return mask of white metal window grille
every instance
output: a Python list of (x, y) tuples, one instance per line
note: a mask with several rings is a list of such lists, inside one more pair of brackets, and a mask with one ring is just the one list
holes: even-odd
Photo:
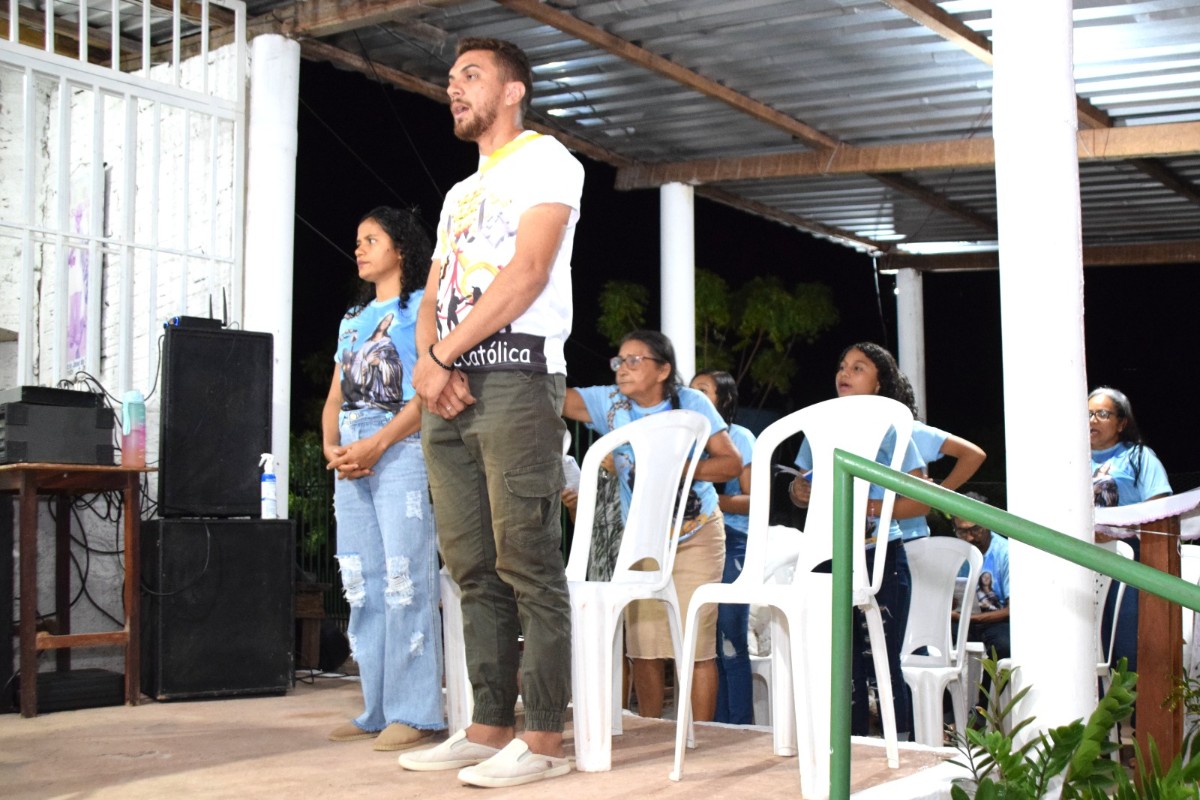
[(223, 316), (240, 323), (245, 183), (246, 76), (245, 7), (242, 2), (129, 2), (125, 0), (0, 0), (8, 15), (0, 29), (0, 346), (16, 344), (15, 384), (53, 385), (84, 370), (112, 389), (149, 388), (156, 373), (162, 322), (177, 315)]

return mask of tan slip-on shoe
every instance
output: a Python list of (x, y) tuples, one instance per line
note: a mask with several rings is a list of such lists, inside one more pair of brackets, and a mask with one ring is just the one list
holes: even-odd
[(352, 741), (373, 738), (379, 736), (380, 732), (376, 731), (367, 731), (360, 728), (352, 722), (347, 722), (335, 728), (328, 736), (328, 740), (337, 742)]
[(403, 723), (394, 723), (389, 725), (379, 734), (372, 748), (378, 751), (394, 751), (405, 750), (423, 743), (434, 735), (436, 731), (416, 729)]

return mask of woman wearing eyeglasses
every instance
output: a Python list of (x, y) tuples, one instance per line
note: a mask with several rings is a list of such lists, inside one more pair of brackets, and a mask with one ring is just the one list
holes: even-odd
[[(661, 332), (641, 330), (625, 335), (618, 353), (610, 362), (616, 381), (614, 385), (566, 389), (563, 417), (584, 423), (601, 435), (653, 413), (682, 408), (700, 413), (710, 420), (712, 433), (705, 446), (706, 456), (697, 463), (672, 574), (684, 616), (695, 588), (704, 583), (720, 583), (724, 567), (724, 525), (713, 483), (730, 480), (740, 473), (743, 462), (727, 431), (727, 424), (703, 393), (680, 385), (672, 342)], [(626, 646), (633, 661), (632, 678), (641, 716), (662, 717), (666, 662), (674, 656), (664, 609), (657, 601), (639, 601), (630, 605), (626, 613)], [(711, 604), (699, 618), (692, 692), (692, 712), (697, 721), (711, 720), (715, 713), (718, 679), (715, 650), (717, 607)], [(618, 450), (614, 458), (621, 491), (622, 512), (627, 514), (636, 470), (629, 453)]]
[[(1110, 387), (1097, 387), (1088, 396), (1089, 431), (1094, 501), (1096, 506), (1106, 507), (1132, 504), (1168, 495), (1172, 492), (1164, 467), (1154, 452), (1144, 443), (1129, 400), (1123, 392)], [(1120, 610), (1114, 653), (1114, 663), (1122, 657), (1127, 657), (1131, 671), (1137, 670), (1137, 636), (1138, 594), (1136, 588), (1127, 586)], [(1115, 586), (1110, 591), (1102, 631), (1110, 631), (1111, 607), (1115, 593)], [(1137, 536), (1127, 540), (1133, 549), (1136, 559), (1141, 554)]]

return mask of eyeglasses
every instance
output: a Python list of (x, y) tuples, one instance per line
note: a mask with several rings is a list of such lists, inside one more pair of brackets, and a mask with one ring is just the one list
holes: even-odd
[(967, 527), (955, 527), (955, 534), (961, 538), (972, 538), (981, 535), (986, 529), (980, 525), (974, 525)]
[(1093, 419), (1097, 419), (1101, 421), (1106, 421), (1115, 416), (1115, 412), (1104, 409), (1089, 409), (1088, 414), (1089, 421)]
[(614, 373), (620, 368), (623, 363), (632, 369), (637, 367), (645, 360), (661, 363), (666, 363), (665, 359), (657, 358), (652, 356), (634, 355), (629, 355), (625, 356), (615, 356), (609, 359), (609, 364)]

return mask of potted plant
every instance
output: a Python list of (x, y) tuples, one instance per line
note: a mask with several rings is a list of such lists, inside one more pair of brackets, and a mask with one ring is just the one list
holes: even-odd
[(1151, 798), (1155, 800), (1183, 800), (1200, 797), (1200, 749), (1194, 741), (1185, 764), (1182, 755), (1176, 756), (1165, 770), (1152, 740), (1148, 759), (1135, 745), (1139, 779), (1137, 787), (1111, 754), (1119, 746), (1108, 739), (1111, 729), (1133, 713), (1137, 675), (1128, 671), (1124, 660), (1113, 670), (1109, 689), (1087, 721), (1080, 720), (1046, 731), (1017, 747), (1013, 738), (1035, 720), (1031, 716), (1009, 727), (1009, 719), (1015, 707), (1030, 689), (1026, 687), (1004, 703), (1004, 691), (1011, 683), (1012, 671), (991, 658), (981, 662), (991, 681), (987, 709), (977, 709), (984, 723), (982, 729), (970, 728), (954, 736), (955, 745), (965, 760), (952, 762), (970, 771), (970, 777), (956, 781), (951, 790), (953, 800), (1038, 800), (1052, 798), (1097, 800), (1111, 796), (1124, 800)]

